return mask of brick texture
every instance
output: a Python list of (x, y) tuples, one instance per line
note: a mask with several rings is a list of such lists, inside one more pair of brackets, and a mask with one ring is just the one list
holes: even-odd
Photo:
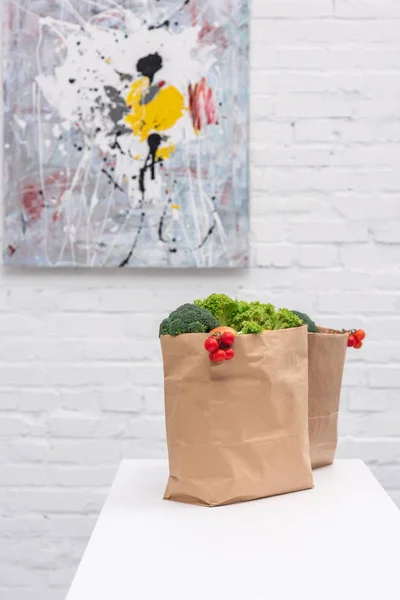
[(400, 2), (394, 0), (253, 0), (251, 65), (252, 69), (252, 269), (240, 272), (118, 272), (2, 271), (0, 282), (0, 599), (5, 600), (62, 600), (68, 587), (121, 458), (165, 457), (161, 356), (157, 338), (157, 323), (179, 303), (216, 291), (265, 300), (312, 313), (321, 325), (337, 327), (363, 326), (370, 333), (365, 351), (349, 354), (342, 399), (340, 456), (364, 458), (390, 494), (400, 504), (400, 176)]

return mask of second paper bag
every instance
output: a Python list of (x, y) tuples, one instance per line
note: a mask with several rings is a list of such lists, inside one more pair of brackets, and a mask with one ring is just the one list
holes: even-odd
[(246, 335), (235, 338), (235, 360), (217, 365), (211, 363), (203, 345), (207, 336), (200, 334), (181, 335), (175, 338), (165, 335), (161, 339), (164, 367), (166, 420), (170, 475), (165, 495), (166, 499), (200, 505), (215, 506), (239, 502), (311, 488), (313, 484), (309, 450), (308, 425), (308, 388), (307, 327), (267, 332), (260, 335)]
[(342, 380), (345, 363), (348, 339), (348, 334), (337, 332), (333, 334), (329, 333), (330, 330), (319, 327), (317, 333), (309, 333), (309, 427), (311, 460), (314, 469), (332, 464), (335, 456), (338, 440), (338, 417)]

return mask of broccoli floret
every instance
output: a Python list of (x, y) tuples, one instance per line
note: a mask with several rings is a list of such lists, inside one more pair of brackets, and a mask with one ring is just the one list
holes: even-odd
[(203, 300), (194, 300), (195, 305), (207, 310), (216, 318), (221, 326), (231, 326), (232, 320), (237, 310), (237, 302), (224, 294), (213, 294)]
[(308, 327), (308, 332), (313, 333), (317, 333), (317, 326), (316, 324), (307, 314), (296, 311), (290, 311), (297, 316), (302, 320), (303, 324), (306, 324)]
[(182, 334), (193, 333), (205, 333), (209, 331), (205, 325), (198, 321), (191, 323), (185, 323), (182, 319), (177, 318), (170, 320), (170, 335), (175, 337)]
[(170, 321), (177, 319), (182, 321), (186, 324), (191, 324), (197, 322), (202, 323), (206, 328), (206, 332), (208, 332), (215, 328), (219, 326), (218, 322), (213, 316), (210, 311), (200, 307), (193, 304), (188, 303), (181, 306), (177, 309), (171, 313), (170, 318), (169, 316)]
[(160, 325), (159, 332), (159, 337), (166, 335), (169, 335), (169, 330), (170, 332), (169, 326), (170, 328), (170, 323), (169, 318), (165, 318)]
[(259, 334), (263, 333), (264, 329), (263, 327), (254, 321), (245, 321), (242, 326), (241, 334)]
[(280, 309), (276, 315), (277, 318), (274, 327), (275, 330), (279, 330), (298, 327), (302, 325), (302, 320), (296, 315), (292, 312), (287, 309)]
[(187, 333), (206, 333), (210, 330), (204, 324), (197, 321), (197, 322), (192, 323), (188, 328)]
[(206, 333), (219, 326), (218, 322), (209, 311), (192, 304), (186, 304), (172, 312), (168, 319), (164, 320), (160, 327), (160, 335), (167, 335), (176, 336), (187, 333)]
[(175, 310), (169, 315), (169, 319), (173, 319), (176, 317), (180, 317), (184, 311), (189, 310), (193, 307), (193, 305), (189, 303), (182, 305)]

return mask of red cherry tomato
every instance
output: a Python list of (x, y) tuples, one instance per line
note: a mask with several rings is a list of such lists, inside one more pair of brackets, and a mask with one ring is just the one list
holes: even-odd
[(363, 346), (363, 342), (361, 341), (357, 343), (356, 342), (355, 348), (357, 349), (361, 349)]
[(235, 339), (235, 335), (231, 332), (224, 332), (221, 339), (223, 344), (227, 346), (231, 346), (234, 343)]
[(216, 351), (219, 347), (219, 343), (218, 342), (215, 338), (211, 337), (210, 337), (205, 341), (204, 346), (207, 351), (211, 353)]
[(353, 347), (355, 346), (357, 342), (354, 336), (355, 335), (349, 335), (348, 342), (348, 347)]
[(212, 355), (211, 361), (215, 363), (217, 363), (224, 362), (226, 359), (226, 352), (222, 350), (217, 350), (216, 352), (212, 353), (211, 357)]
[(360, 329), (361, 330), (357, 330), (354, 334), (354, 336), (357, 342), (362, 342), (366, 337), (366, 333), (364, 330)]
[(235, 356), (235, 353), (233, 349), (231, 348), (230, 348), (226, 350), (226, 360), (228, 361), (232, 360)]

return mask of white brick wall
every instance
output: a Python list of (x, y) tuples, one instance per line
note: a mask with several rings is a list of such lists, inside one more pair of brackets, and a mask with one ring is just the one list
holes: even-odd
[(56, 600), (63, 599), (121, 457), (165, 457), (161, 365), (156, 326), (162, 317), (181, 302), (216, 291), (268, 300), (312, 313), (321, 324), (343, 327), (364, 326), (370, 335), (364, 352), (350, 353), (343, 396), (341, 424), (341, 456), (364, 458), (396, 501), (400, 502), (400, 115), (400, 3), (396, 0), (253, 0), (252, 29), (252, 157), (253, 268), (244, 272), (20, 272), (2, 272), (0, 291), (0, 600)]

